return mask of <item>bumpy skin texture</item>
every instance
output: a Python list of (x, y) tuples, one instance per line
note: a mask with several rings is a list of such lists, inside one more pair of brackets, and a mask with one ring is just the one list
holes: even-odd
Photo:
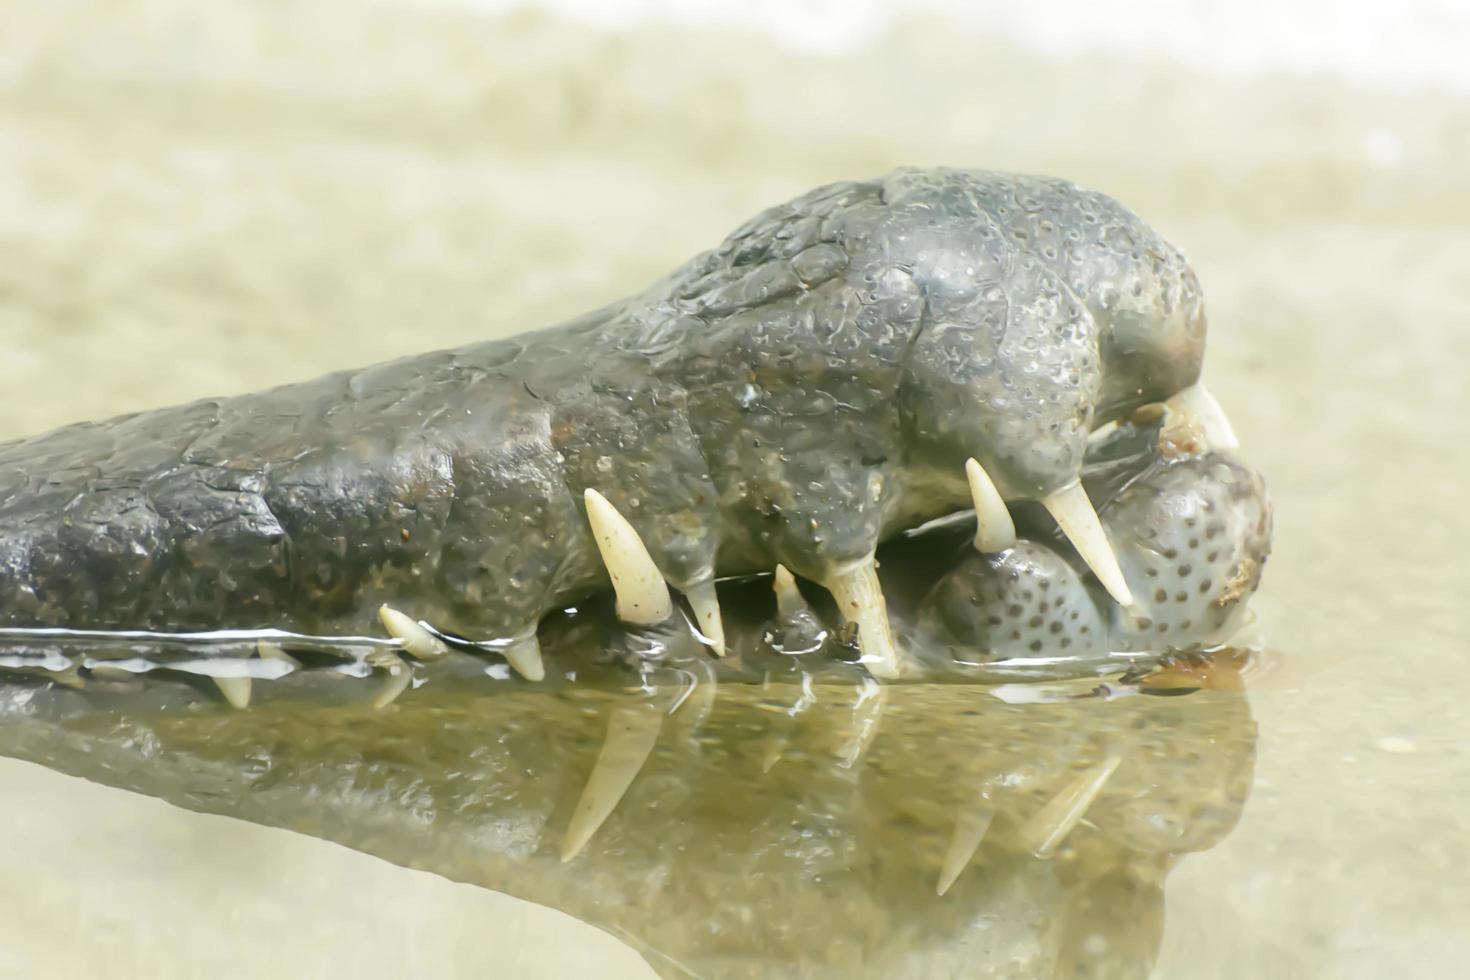
[(1223, 641), (1238, 625), (1248, 599), (1255, 591), (1270, 550), (1271, 508), (1262, 479), (1253, 471), (1225, 455), (1212, 452), (1173, 458), (1158, 451), (1159, 429), (1123, 427), (1109, 443), (1089, 454), (1083, 480), (1099, 507), (1100, 518), (1136, 599), (1128, 610), (1111, 601), (1069, 545), (1038, 522), (1021, 521), (1025, 537), (1004, 551), (986, 555), (967, 550), (929, 592), (918, 615), (933, 639), (960, 659), (978, 662), (1019, 658), (1089, 658), (1115, 651), (1193, 650)]
[(1077, 479), (1089, 430), (1106, 419), (1184, 388), (1198, 377), (1205, 333), (1198, 286), (1181, 255), (1117, 202), (1064, 181), (977, 171), (904, 169), (872, 181), (831, 184), (767, 211), (642, 294), (567, 324), (519, 337), (411, 358), (264, 392), (80, 425), (0, 446), (0, 622), (11, 625), (181, 629), (267, 625), (315, 631), (365, 631), (381, 601), (478, 640), (524, 634), (551, 608), (608, 584), (582, 513), (581, 490), (597, 487), (633, 522), (673, 585), (692, 586), (719, 574), (769, 569), (778, 561), (814, 580), (865, 556), (890, 533), (966, 505), (962, 462), (977, 456), (1009, 499), (1035, 499)]
[(1119, 560), (1130, 583), (1138, 582), (1135, 609), (1114, 612), (1114, 650), (1146, 650), (1169, 646), (1182, 647), (1220, 637), (1236, 621), (1259, 584), (1270, 546), (1272, 516), (1262, 480), (1255, 472), (1229, 459), (1208, 455), (1188, 458), (1161, 467), (1123, 489), (1104, 511), (1103, 520), (1111, 532)]
[(959, 659), (1008, 659), (1045, 657), (1097, 657), (1107, 652), (1107, 627), (1079, 572), (1067, 560), (1043, 544), (1022, 539), (1013, 547), (993, 555), (966, 554), (952, 572), (939, 581), (928, 597), (920, 617)]

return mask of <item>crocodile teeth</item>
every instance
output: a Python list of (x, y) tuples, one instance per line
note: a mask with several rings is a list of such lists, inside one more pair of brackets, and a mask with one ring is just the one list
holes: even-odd
[(232, 707), (243, 710), (249, 707), (252, 694), (252, 678), (248, 676), (210, 676), (225, 699)]
[(1132, 606), (1133, 598), (1108, 539), (1085, 489), (1079, 481), (1074, 483), (1043, 498), (1042, 502), (1060, 527), (1063, 533), (1112, 597), (1122, 606)]
[(616, 596), (616, 611), (620, 620), (631, 625), (648, 626), (664, 622), (673, 614), (673, 608), (667, 585), (643, 542), (633, 527), (604, 496), (589, 487), (584, 494), (588, 518), (599, 551), (610, 576)]
[(900, 657), (891, 632), (886, 605), (876, 571), (876, 560), (871, 555), (833, 573), (825, 583), (835, 600), (843, 619), (859, 626), (858, 641), (862, 651), (862, 662), (875, 677), (886, 679), (896, 678), (900, 672)]
[(810, 608), (800, 592), (793, 575), (784, 565), (778, 563), (775, 567), (772, 586), (776, 597), (778, 614), (782, 620), (785, 621)]
[[(210, 676), (228, 703), (236, 709), (244, 710), (251, 704), (253, 689), (253, 678), (248, 674), (241, 676)], [(256, 642), (256, 655), (263, 659), (280, 661), (289, 664), (291, 670), (298, 670), (302, 664), (292, 657), (277, 643), (259, 638)]]
[(682, 590), (689, 603), (695, 617), (697, 629), (713, 653), (718, 657), (723, 657), (726, 651), (724, 630), (718, 598), (713, 580), (686, 587)]
[(936, 894), (943, 897), (961, 874), (969, 865), (988, 831), (994, 816), (994, 808), (988, 805), (978, 807), (964, 806), (957, 813), (955, 826), (944, 857), (936, 888)]
[(501, 650), (501, 654), (516, 672), (528, 681), (539, 682), (545, 678), (545, 669), (537, 634), (533, 630), (529, 635), (515, 639), (507, 646)]
[(965, 463), (966, 475), (977, 519), (975, 546), (982, 553), (995, 553), (1014, 546), (1016, 538), (1014, 523), (1004, 501), (993, 482), (978, 461), (972, 458)]
[(1094, 802), (1121, 761), (1121, 756), (1115, 752), (1110, 754), (1100, 762), (1084, 771), (1039, 810), (1022, 829), (1021, 838), (1027, 849), (1040, 858), (1050, 858)]
[(418, 622), (407, 615), (385, 604), (379, 608), (379, 618), (387, 632), (401, 642), (405, 651), (421, 660), (431, 660), (444, 656), (449, 652), (446, 644)]
[(571, 818), (562, 843), (561, 861), (570, 861), (583, 849), (620, 801), (652, 751), (662, 725), (663, 713), (650, 705), (620, 707), (612, 712), (606, 738)]
[(413, 675), (411, 666), (399, 656), (390, 654), (391, 660), (385, 658), (376, 665), (385, 668), (387, 674), (372, 701), (372, 706), (376, 709), (382, 709), (392, 704), (411, 684)]
[(1166, 401), (1165, 405), (1171, 410), (1179, 413), (1192, 421), (1204, 435), (1205, 440), (1211, 448), (1218, 450), (1233, 450), (1239, 448), (1239, 441), (1227, 416), (1218, 402), (1200, 380), (1193, 385), (1184, 389)]

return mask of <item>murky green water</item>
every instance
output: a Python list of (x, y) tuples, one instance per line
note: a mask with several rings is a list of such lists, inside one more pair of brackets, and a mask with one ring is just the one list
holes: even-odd
[[(1470, 346), (1470, 105), (1430, 90), (1400, 93), (1299, 76), (1212, 77), (1159, 59), (1095, 55), (1058, 62), (916, 19), (867, 50), (819, 59), (731, 33), (597, 35), (524, 14), (496, 20), (429, 6), (326, 4), (260, 13), (142, 0), (109, 6), (8, 4), (0, 21), (0, 376), (4, 435), (282, 380), (552, 322), (639, 287), (765, 205), (825, 180), (880, 172), (899, 163), (952, 163), (1062, 174), (1110, 191), (1153, 221), (1190, 254), (1205, 286), (1213, 326), (1207, 375), (1275, 496), (1277, 543), (1259, 605), (1275, 660), (1250, 697), (1259, 732), (1254, 786), (1239, 826), (1218, 848), (1185, 859), (1169, 878), (1157, 976), (1451, 976), (1469, 953), (1470, 884), (1458, 869), (1470, 847), (1470, 751), (1464, 743), (1467, 579), (1457, 555), (1470, 532), (1463, 497)], [(7, 761), (0, 772), (0, 974), (39, 976), (456, 976), (585, 974), (647, 976), (632, 950), (568, 917), (290, 833), (207, 817)]]

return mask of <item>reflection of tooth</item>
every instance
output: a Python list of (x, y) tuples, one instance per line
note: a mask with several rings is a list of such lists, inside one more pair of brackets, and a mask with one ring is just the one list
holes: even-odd
[(1193, 420), (1204, 434), (1205, 440), (1211, 448), (1222, 450), (1238, 449), (1239, 443), (1229, 420), (1219, 403), (1209, 392), (1200, 380), (1193, 385), (1180, 391), (1165, 403), (1169, 408)]
[(131, 671), (107, 663), (87, 664), (89, 673), (94, 678), (101, 681), (129, 683), (136, 681), (139, 675)]
[(708, 642), (708, 646), (715, 655), (722, 657), (725, 653), (725, 634), (716, 589), (713, 581), (707, 581), (696, 585), (688, 586), (682, 590), (689, 602), (695, 617), (697, 629)]
[(409, 686), (412, 680), (412, 668), (400, 657), (390, 654), (391, 660), (386, 657), (381, 659), (377, 664), (386, 670), (386, 676), (372, 702), (374, 709), (382, 709), (393, 703)]
[(886, 606), (876, 571), (876, 562), (871, 555), (832, 574), (825, 583), (832, 594), (845, 621), (856, 623), (859, 628), (858, 641), (862, 651), (862, 663), (876, 677), (891, 679), (900, 674), (900, 658), (891, 633)]
[(984, 469), (975, 459), (971, 458), (964, 465), (977, 521), (975, 546), (981, 553), (995, 553), (1014, 546), (1016, 536), (1014, 523), (1003, 499)]
[[(769, 735), (765, 741), (762, 756), (762, 773), (769, 773), (782, 758), (789, 744), (791, 734), (795, 729), (799, 718), (814, 706), (818, 700), (811, 673), (802, 672), (800, 682), (800, 694), (788, 707), (784, 708), (768, 724)], [(784, 567), (778, 564), (776, 568), (778, 579), (784, 574), (785, 581), (795, 592), (794, 581)], [(772, 691), (772, 676), (767, 672), (763, 685), (766, 691)], [(801, 604), (799, 609), (809, 609), (797, 592), (796, 598)], [(785, 701), (785, 687), (781, 686), (781, 700)]]
[(990, 826), (994, 816), (994, 808), (988, 805), (975, 806), (963, 803), (956, 815), (956, 823), (943, 862), (936, 889), (938, 895), (943, 896), (971, 862)]
[(588, 517), (594, 538), (615, 590), (617, 615), (623, 622), (635, 625), (654, 625), (664, 622), (672, 615), (673, 609), (667, 585), (643, 542), (629, 522), (596, 490), (588, 488), (584, 495)]
[(58, 670), (48, 670), (49, 677), (57, 684), (76, 690), (85, 690), (85, 682), (80, 674), (77, 663), (68, 662), (65, 667)]
[(538, 682), (545, 678), (545, 670), (537, 634), (533, 631), (526, 636), (514, 640), (500, 651), (505, 660), (527, 681)]
[(282, 646), (278, 643), (264, 639), (258, 639), (256, 644), (257, 654), (261, 659), (283, 662), (289, 665), (293, 671), (301, 668), (301, 662), (286, 652)]
[(782, 621), (788, 621), (798, 614), (809, 608), (796, 583), (794, 577), (784, 565), (778, 563), (775, 567), (773, 582), (773, 590), (776, 596), (778, 613)]
[(387, 632), (401, 642), (405, 651), (421, 660), (432, 660), (443, 656), (449, 652), (446, 644), (416, 621), (405, 614), (385, 604), (379, 608), (379, 618)]
[(1121, 760), (1117, 753), (1110, 753), (1105, 759), (1081, 773), (1066, 787), (1039, 810), (1022, 830), (1022, 840), (1027, 848), (1039, 858), (1050, 858), (1092, 805)]
[(691, 657), (672, 673), (678, 678), (681, 688), (674, 703), (669, 710), (669, 714), (679, 719), (685, 732), (695, 734), (701, 731), (713, 713), (719, 693), (718, 677), (713, 659), (698, 657)]
[(232, 707), (243, 710), (250, 705), (252, 691), (252, 679), (248, 676), (210, 676), (225, 699)]
[(1076, 482), (1043, 498), (1042, 503), (1051, 514), (1066, 537), (1113, 598), (1123, 606), (1132, 605), (1133, 599), (1113, 551), (1086, 491), (1080, 482)]
[(616, 708), (612, 713), (606, 738), (569, 823), (561, 848), (561, 861), (570, 861), (581, 851), (616, 806), (651, 753), (662, 725), (663, 713), (649, 705)]
[(865, 680), (858, 692), (858, 697), (853, 706), (851, 732), (841, 751), (841, 767), (851, 769), (860, 762), (878, 733), (887, 698), (887, 688), (870, 680)]
[(763, 748), (761, 765), (763, 774), (769, 773), (782, 758), (789, 742), (788, 737), (782, 733), (768, 737)]

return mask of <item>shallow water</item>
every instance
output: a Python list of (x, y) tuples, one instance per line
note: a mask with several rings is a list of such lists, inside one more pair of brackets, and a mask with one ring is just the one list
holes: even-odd
[[(3, 434), (302, 378), (327, 370), (550, 323), (640, 287), (767, 204), (824, 181), (928, 161), (1056, 173), (1108, 190), (1148, 218), (1191, 256), (1207, 293), (1212, 329), (1207, 374), (1276, 502), (1276, 545), (1259, 602), (1273, 661), (1250, 695), (1259, 732), (1254, 785), (1239, 826), (1216, 849), (1185, 859), (1169, 878), (1157, 976), (1447, 976), (1469, 955), (1470, 884), (1458, 869), (1470, 847), (1470, 751), (1465, 744), (1466, 575), (1456, 558), (1470, 531), (1462, 496), (1470, 349), (1470, 105), (1453, 95), (1289, 74), (1213, 75), (1151, 55), (1084, 53), (1057, 60), (917, 17), (848, 54), (795, 54), (758, 35), (654, 29), (603, 35), (525, 13), (491, 18), (441, 6), (316, 4), (308, 11), (210, 9), (168, 0), (113, 5), (17, 5), (0, 17), (0, 325)], [(39, 976), (480, 976), (515, 965), (518, 975), (649, 975), (631, 949), (556, 912), (400, 868), (311, 838), (209, 817), (8, 761), (0, 765), (0, 973)]]

